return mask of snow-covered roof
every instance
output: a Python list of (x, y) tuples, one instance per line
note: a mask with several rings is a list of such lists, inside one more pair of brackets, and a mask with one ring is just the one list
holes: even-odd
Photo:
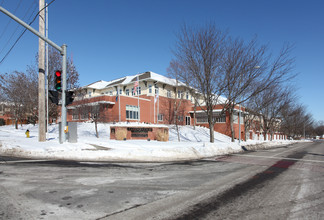
[[(152, 72), (150, 72), (151, 76), (151, 79), (167, 84), (174, 86), (176, 86), (177, 84), (177, 83), (176, 79), (169, 78), (159, 74)], [(178, 86), (185, 86), (185, 84), (179, 81), (178, 80)]]
[[(101, 80), (88, 85), (83, 87), (83, 88), (96, 89), (103, 89), (108, 87), (122, 85), (126, 85), (132, 83), (137, 80), (137, 75), (139, 79), (139, 81), (148, 80), (156, 81), (165, 84), (176, 86), (177, 84), (176, 80), (150, 71), (149, 71), (147, 72), (146, 72), (134, 75), (127, 76), (110, 81), (105, 81)], [(185, 86), (185, 84), (179, 81), (178, 82), (178, 86)]]
[[(189, 111), (189, 113), (195, 113), (193, 112), (200, 113), (204, 113), (207, 111), (203, 110), (198, 110), (196, 111)], [(214, 109), (213, 112), (216, 113), (222, 112), (222, 109)]]
[(97, 89), (104, 88), (107, 84), (108, 86), (109, 82), (101, 80), (96, 82), (95, 82), (84, 87), (92, 89)]
[[(178, 82), (174, 79), (155, 73), (151, 71), (147, 71), (147, 72), (127, 76), (113, 80), (109, 81), (105, 81), (101, 80), (88, 85), (81, 88), (96, 89), (103, 89), (111, 87), (119, 86), (124, 86), (132, 83), (136, 81), (138, 76), (139, 81), (147, 81), (160, 82), (160, 83), (169, 85), (174, 86), (182, 86), (186, 87), (186, 86), (183, 82), (179, 81)], [(226, 103), (227, 99), (223, 96), (219, 96), (218, 99), (217, 103), (222, 104)], [(204, 103), (201, 103), (202, 106), (204, 106)]]
[(92, 102), (79, 105), (68, 106), (67, 108), (70, 109), (74, 109), (78, 107), (85, 106), (95, 106), (101, 104), (109, 104), (114, 105), (115, 103), (116, 102), (106, 101), (95, 101), (97, 102)]

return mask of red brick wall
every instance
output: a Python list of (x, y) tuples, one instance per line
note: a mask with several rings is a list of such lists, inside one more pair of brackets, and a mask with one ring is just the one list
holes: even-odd
[[(154, 104), (154, 96), (150, 96), (142, 95), (139, 100), (140, 108), (140, 122), (150, 123), (165, 124), (174, 124), (174, 100), (166, 97), (159, 97), (158, 101)], [(100, 108), (100, 122), (119, 122), (119, 100), (120, 104), (121, 121), (127, 121), (126, 116), (126, 105), (138, 106), (138, 98), (130, 96), (120, 96), (120, 98), (117, 102), (115, 96), (101, 96), (99, 97), (95, 97), (74, 102), (71, 106), (80, 105), (85, 104), (91, 102), (104, 101), (108, 101), (116, 103), (114, 104), (102, 104)], [(178, 121), (178, 124), (185, 125), (186, 121), (186, 116), (191, 116), (191, 124), (192, 126), (194, 121), (193, 114), (188, 113), (193, 110), (193, 105), (190, 100), (181, 100), (181, 104), (178, 110), (178, 116), (183, 116), (183, 121)], [(216, 123), (214, 126), (214, 130), (229, 136), (231, 136), (229, 113), (226, 113), (226, 123)], [(238, 131), (239, 125), (234, 123), (235, 138), (239, 137)], [(67, 117), (68, 121), (72, 121), (72, 110), (69, 110)], [(163, 114), (163, 121), (157, 121), (157, 114)], [(244, 138), (245, 137), (244, 130), (244, 125), (241, 125), (241, 137)], [(214, 109), (222, 109), (222, 105), (214, 106)], [(201, 126), (210, 127), (207, 123), (205, 124), (196, 124)], [(131, 122), (133, 121), (135, 122), (138, 120), (127, 120)], [(197, 107), (197, 111), (201, 110), (201, 108)], [(73, 120), (76, 121), (83, 121), (81, 120)], [(176, 101), (179, 103), (180, 99)]]

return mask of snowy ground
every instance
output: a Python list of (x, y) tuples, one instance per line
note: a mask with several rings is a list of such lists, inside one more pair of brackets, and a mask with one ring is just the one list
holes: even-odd
[[(209, 143), (209, 129), (202, 127), (198, 127), (194, 130), (192, 126), (184, 126), (180, 127), (180, 133), (181, 141), (178, 142), (176, 131), (173, 126), (169, 126), (170, 133), (169, 142), (164, 142), (141, 140), (128, 140), (124, 141), (110, 140), (110, 124), (98, 124), (99, 138), (95, 137), (94, 123), (78, 123), (78, 143), (69, 143), (59, 144), (58, 137), (58, 125), (50, 125), (46, 142), (38, 142), (38, 126), (28, 125), (24, 125), (17, 130), (12, 126), (0, 126), (0, 155), (4, 155), (38, 159), (60, 159), (84, 161), (111, 161), (156, 162), (198, 159), (232, 153), (243, 152), (238, 143), (232, 143), (229, 137), (215, 132), (215, 143)], [(265, 148), (283, 145), (291, 144), (291, 141), (279, 141), (265, 142), (250, 141), (241, 143), (246, 147), (247, 145)], [(30, 131), (30, 138), (26, 138), (25, 132), (28, 128)]]

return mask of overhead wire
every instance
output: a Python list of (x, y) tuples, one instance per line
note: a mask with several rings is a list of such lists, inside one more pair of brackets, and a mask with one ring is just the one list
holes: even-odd
[[(26, 32), (27, 28), (25, 28), (25, 29), (18, 38), (9, 50), (1, 60), (0, 63), (1, 65), (3, 62), (10, 53), (15, 46), (24, 34)], [(38, 12), (33, 19), (28, 25), (31, 25), (35, 20), (41, 11), (42, 11), (46, 8), (50, 6), (55, 0), (52, 0), (50, 3), (45, 6), (40, 10)], [(44, 19), (43, 17), (42, 19)]]
[[(10, 37), (7, 41), (5, 45), (0, 52), (0, 54), (4, 51), (7, 46), (11, 41), (11, 40), (21, 26), (22, 25), (17, 24), (15, 31), (12, 33)], [(35, 1), (34, 1), (27, 11), (23, 17), (23, 19), (25, 18), (34, 5), (35, 3)], [(30, 20), (32, 16), (34, 13), (34, 12), (37, 8), (38, 7), (34, 8), (34, 9), (27, 20)], [(12, 19), (9, 20), (12, 21)]]
[[(0, 41), (2, 37), (3, 36), (12, 20), (13, 19), (9, 19), (8, 23), (7, 24), (3, 30), (0, 36)], [(20, 6), (22, 2), (22, 0), (20, 0), (18, 4), (13, 13), (15, 14)], [(0, 4), (1, 5), (3, 5), (3, 3)]]

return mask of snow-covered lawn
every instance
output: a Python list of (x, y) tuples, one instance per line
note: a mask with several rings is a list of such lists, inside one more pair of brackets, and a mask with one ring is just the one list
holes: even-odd
[[(169, 126), (169, 141), (165, 142), (141, 140), (128, 140), (124, 141), (110, 140), (110, 124), (98, 124), (99, 138), (95, 137), (94, 123), (78, 123), (78, 143), (69, 143), (59, 144), (58, 135), (58, 125), (53, 125), (49, 126), (46, 142), (38, 142), (38, 126), (28, 125), (24, 125), (17, 130), (12, 126), (0, 126), (0, 155), (9, 155), (28, 158), (47, 159), (62, 159), (84, 161), (111, 161), (156, 162), (197, 159), (232, 153), (241, 152), (242, 150), (238, 143), (232, 143), (228, 136), (215, 132), (215, 143), (209, 143), (209, 129), (202, 127), (198, 127), (194, 130), (192, 126), (180, 126), (180, 135), (181, 141), (178, 143), (177, 133), (173, 126)], [(250, 141), (242, 145), (256, 145), (264, 147), (272, 147), (278, 145), (282, 145), (291, 144), (291, 141), (282, 141), (264, 142)], [(26, 138), (25, 132), (28, 128), (30, 132), (30, 138)]]

